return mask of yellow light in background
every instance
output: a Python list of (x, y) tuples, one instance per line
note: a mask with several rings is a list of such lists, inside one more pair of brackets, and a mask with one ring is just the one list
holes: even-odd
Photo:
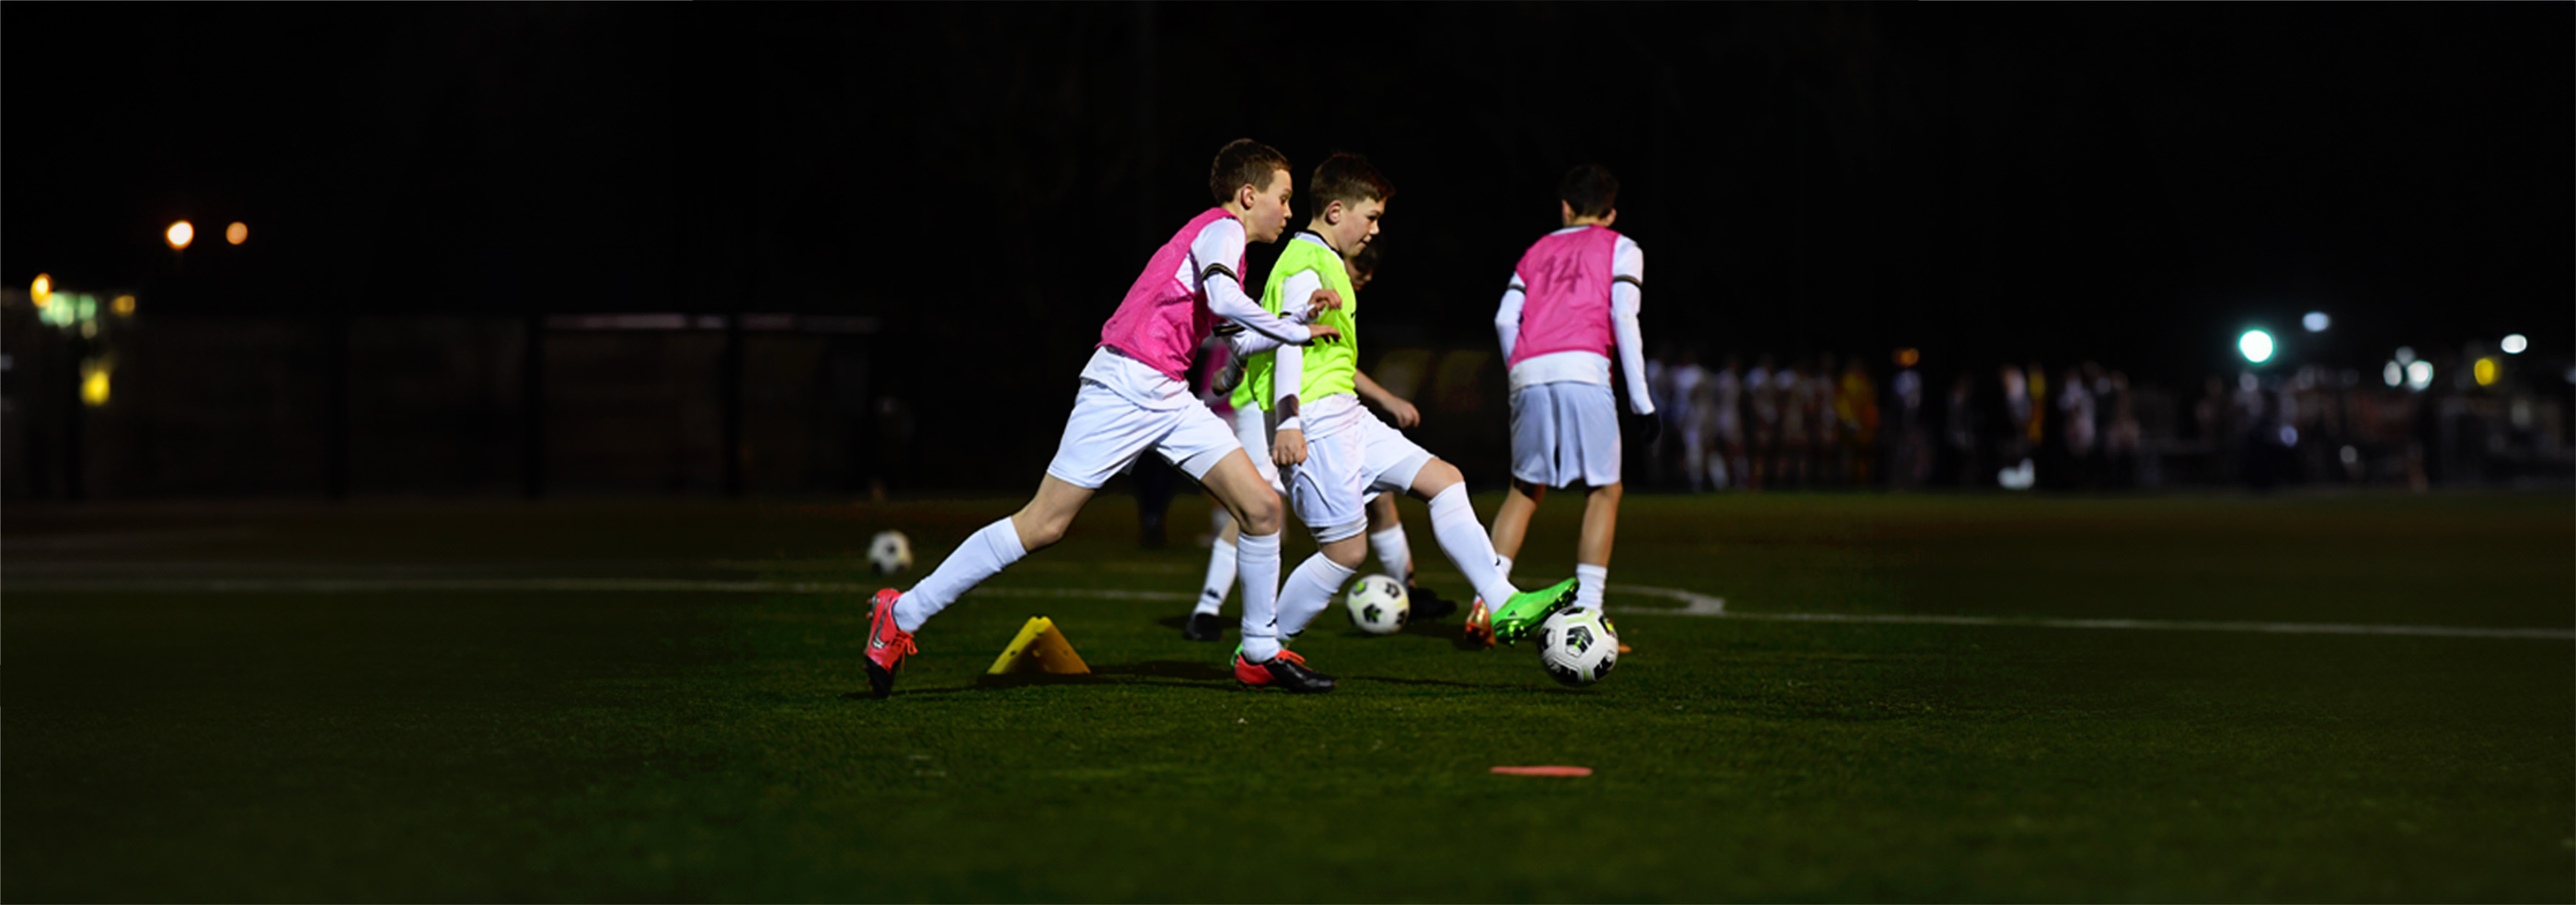
[(112, 308), (115, 313), (122, 316), (130, 316), (135, 312), (137, 305), (137, 299), (131, 294), (117, 296), (112, 303)]
[(2488, 386), (2495, 383), (2498, 372), (2497, 362), (2492, 358), (2481, 358), (2474, 364), (2474, 376), (2477, 383), (2481, 386)]
[(1919, 353), (1916, 348), (1900, 348), (1895, 354), (1896, 363), (1904, 367), (1913, 367), (1919, 360)]
[(108, 402), (110, 395), (109, 369), (103, 362), (83, 362), (81, 367), (83, 374), (81, 389), (81, 395), (85, 405), (93, 407), (103, 406)]
[(232, 223), (226, 228), (225, 237), (229, 244), (239, 246), (247, 240), (248, 229), (245, 223), (236, 221)]
[(52, 292), (52, 286), (49, 274), (40, 273), (35, 279), (32, 285), (30, 295), (33, 304), (39, 308), (43, 308), (49, 303)]
[(188, 221), (180, 220), (172, 224), (166, 231), (165, 236), (168, 243), (176, 250), (184, 250), (193, 240), (194, 228)]

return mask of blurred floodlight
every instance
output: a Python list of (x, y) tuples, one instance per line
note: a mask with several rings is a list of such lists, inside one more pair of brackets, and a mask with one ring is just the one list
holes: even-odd
[(2477, 384), (2481, 386), (2489, 386), (2495, 384), (2498, 374), (2498, 368), (2496, 360), (2491, 357), (2482, 357), (2476, 361), (2473, 367), (2473, 373)]
[(2504, 337), (2500, 344), (2501, 350), (2509, 354), (2520, 354), (2528, 349), (2528, 342), (2526, 336), (2516, 333)]
[(137, 299), (131, 294), (116, 296), (112, 303), (112, 308), (115, 313), (122, 316), (130, 316), (135, 312), (137, 305)]
[(2271, 358), (2274, 351), (2274, 340), (2268, 332), (2257, 329), (2246, 331), (2240, 338), (2238, 344), (2240, 351), (2249, 362), (2260, 364)]
[(49, 303), (52, 292), (52, 285), (49, 274), (40, 273), (34, 280), (31, 287), (30, 296), (33, 304), (39, 308), (43, 308)]
[(2341, 448), (2339, 455), (2342, 462), (2347, 465), (2358, 464), (2359, 456), (2357, 448), (2348, 444)]
[(236, 221), (230, 224), (226, 229), (225, 236), (228, 243), (232, 245), (241, 245), (247, 240), (248, 229), (245, 223)]
[(1911, 367), (1918, 363), (1920, 358), (1918, 349), (1909, 347), (1898, 349), (1895, 354), (1895, 360), (1901, 367)]
[(2278, 431), (2280, 442), (2285, 446), (2295, 446), (2298, 441), (2298, 433), (2295, 427), (2284, 425)]
[(2323, 332), (2329, 328), (2331, 321), (2329, 316), (2321, 311), (2313, 311), (2306, 314), (2302, 320), (2303, 327), (2309, 332)]
[(173, 223), (166, 231), (165, 238), (174, 250), (183, 250), (192, 242), (194, 235), (194, 228), (188, 221), (182, 220)]
[(2409, 346), (2401, 346), (2394, 353), (2394, 359), (2402, 365), (2410, 364), (2416, 360), (2415, 351)]
[(2416, 360), (2406, 366), (2409, 389), (2420, 391), (2429, 387), (2433, 379), (2433, 368), (2429, 362), (2421, 360)]
[(2384, 364), (2382, 377), (2386, 385), (2393, 388), (2401, 385), (2405, 379), (2405, 367), (2397, 361), (2390, 361)]

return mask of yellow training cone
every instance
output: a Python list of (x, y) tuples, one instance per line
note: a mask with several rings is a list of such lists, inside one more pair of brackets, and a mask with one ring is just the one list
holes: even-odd
[(1047, 617), (1037, 616), (1029, 620), (988, 671), (992, 675), (1038, 671), (1053, 674), (1089, 674), (1089, 669), (1067, 640)]

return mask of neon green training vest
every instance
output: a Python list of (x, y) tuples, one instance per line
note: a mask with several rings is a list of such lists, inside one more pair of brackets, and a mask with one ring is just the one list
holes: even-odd
[[(1311, 269), (1321, 277), (1323, 287), (1338, 291), (1344, 303), (1340, 309), (1327, 312), (1315, 322), (1332, 326), (1343, 333), (1339, 341), (1303, 346), (1301, 362), (1301, 385), (1296, 395), (1304, 403), (1335, 394), (1355, 394), (1357, 343), (1355, 324), (1356, 297), (1340, 255), (1321, 242), (1300, 236), (1289, 241), (1271, 270), (1260, 304), (1273, 314), (1304, 310), (1307, 299), (1282, 299), (1284, 284), (1289, 276)], [(1276, 366), (1275, 351), (1255, 355), (1247, 366), (1246, 384), (1260, 408), (1270, 410), (1275, 405), (1274, 376)]]

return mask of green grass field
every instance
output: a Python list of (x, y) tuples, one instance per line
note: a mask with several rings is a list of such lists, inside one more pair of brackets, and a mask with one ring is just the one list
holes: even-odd
[[(1237, 690), (1222, 667), (1228, 647), (1180, 640), (1185, 602), (1068, 596), (1058, 590), (1194, 594), (1205, 554), (1189, 544), (1205, 504), (1177, 504), (1173, 549), (1138, 550), (1129, 498), (1103, 497), (1063, 545), (1027, 560), (929, 625), (893, 699), (865, 698), (861, 595), (782, 590), (786, 582), (873, 587), (856, 554), (876, 529), (908, 531), (927, 566), (1016, 500), (924, 501), (867, 506), (708, 502), (9, 507), (5, 524), (5, 683), (0, 683), (0, 896), (9, 900), (1660, 901), (1758, 900), (2576, 901), (2576, 511), (2558, 495), (2083, 499), (1850, 495), (1630, 498), (1612, 582), (1723, 597), (1728, 617), (1680, 616), (1676, 599), (1615, 591), (1608, 600), (1633, 650), (1606, 683), (1577, 691), (1550, 682), (1528, 647), (1466, 653), (1451, 643), (1456, 617), (1378, 639), (1329, 612), (1298, 647), (1343, 687), (1316, 698)], [(1031, 614), (1052, 616), (1096, 671), (1086, 678), (999, 681), (980, 674)], [(2547, 629), (2534, 638), (2052, 627), (2048, 619)], [(1525, 584), (1570, 573), (1575, 503), (1550, 502), (1517, 571)], [(1407, 502), (1424, 581), (1467, 595)], [(2008, 617), (2014, 624), (1793, 621), (1795, 615)], [(1491, 765), (1589, 765), (1582, 779), (1492, 776)]]

